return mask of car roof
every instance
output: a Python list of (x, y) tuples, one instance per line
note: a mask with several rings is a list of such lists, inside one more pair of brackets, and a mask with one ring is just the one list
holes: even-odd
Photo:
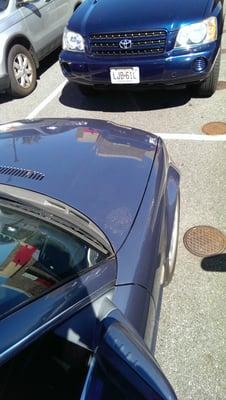
[(119, 248), (128, 234), (140, 205), (147, 183), (155, 155), (158, 140), (155, 136), (146, 132), (113, 124), (107, 121), (82, 119), (40, 119), (33, 121), (18, 121), (0, 126), (0, 150), (1, 154), (0, 167), (0, 183), (18, 187), (40, 193), (65, 203), (85, 215), (96, 224), (107, 236), (115, 250)]

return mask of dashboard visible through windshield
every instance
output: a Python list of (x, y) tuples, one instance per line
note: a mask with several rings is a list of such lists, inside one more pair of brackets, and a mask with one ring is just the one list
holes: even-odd
[(79, 275), (103, 260), (104, 256), (99, 250), (95, 249), (89, 244), (77, 237), (53, 225), (33, 217), (0, 205), (0, 316), (5, 313), (11, 311), (14, 307), (27, 301), (31, 298), (36, 297), (47, 291), (52, 287), (60, 284), (67, 280)]

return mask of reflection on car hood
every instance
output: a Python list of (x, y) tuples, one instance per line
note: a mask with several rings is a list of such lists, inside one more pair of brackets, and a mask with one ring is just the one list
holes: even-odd
[[(111, 123), (98, 120), (64, 119), (43, 119), (34, 121), (21, 121), (0, 126), (0, 150), (1, 154), (0, 177), (0, 183), (19, 187), (47, 195), (65, 203), (83, 213), (96, 223), (109, 238), (115, 250), (119, 248), (128, 234), (135, 217), (143, 196), (149, 176), (155, 154), (158, 139), (153, 135), (135, 129), (118, 126)], [(3, 166), (8, 166), (28, 170), (28, 174), (22, 175), (5, 171)], [(33, 176), (29, 171), (35, 171), (42, 174)]]

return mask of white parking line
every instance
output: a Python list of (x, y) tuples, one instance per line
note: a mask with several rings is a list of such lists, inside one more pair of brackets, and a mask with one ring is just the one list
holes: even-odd
[[(165, 140), (173, 140), (194, 141), (216, 142), (222, 142), (226, 141), (226, 135), (215, 135), (211, 136), (203, 134), (196, 134), (176, 133), (157, 133), (155, 134)], [(30, 113), (24, 118), (27, 119), (32, 119), (36, 117), (54, 98), (58, 96), (58, 95), (63, 89), (67, 81), (65, 80), (46, 98)]]
[(176, 133), (157, 133), (155, 134), (165, 140), (176, 140), (195, 141), (215, 142), (222, 142), (226, 141), (226, 134), (224, 135), (213, 135), (213, 136), (202, 134), (194, 134)]
[(61, 92), (67, 81), (66, 80), (61, 84), (46, 98), (30, 113), (27, 115), (25, 119), (32, 119), (36, 117), (40, 112), (42, 110), (56, 97), (57, 97), (60, 92)]

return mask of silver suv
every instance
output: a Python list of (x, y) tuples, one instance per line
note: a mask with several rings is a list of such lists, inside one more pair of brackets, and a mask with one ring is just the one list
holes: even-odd
[(63, 30), (69, 18), (73, 12), (81, 2), (81, 0), (0, 0), (0, 37), (1, 41), (0, 46), (0, 90), (10, 90), (13, 96), (18, 97), (24, 97), (33, 91), (36, 85), (36, 70), (39, 65), (39, 61), (61, 45), (62, 36)]

